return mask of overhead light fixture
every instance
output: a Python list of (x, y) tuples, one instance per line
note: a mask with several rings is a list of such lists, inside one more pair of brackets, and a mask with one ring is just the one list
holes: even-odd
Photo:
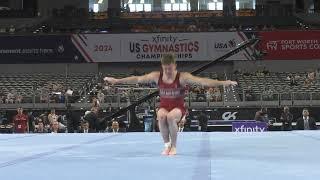
[(99, 12), (99, 4), (93, 4), (93, 10), (95, 13)]

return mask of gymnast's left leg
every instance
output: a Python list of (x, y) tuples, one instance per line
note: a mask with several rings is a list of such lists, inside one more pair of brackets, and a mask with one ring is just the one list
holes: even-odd
[(175, 155), (176, 153), (177, 136), (178, 134), (178, 127), (177, 123), (181, 120), (182, 114), (181, 110), (178, 108), (173, 108), (167, 115), (167, 120), (169, 131), (169, 133), (171, 141), (171, 148), (169, 154), (170, 155)]

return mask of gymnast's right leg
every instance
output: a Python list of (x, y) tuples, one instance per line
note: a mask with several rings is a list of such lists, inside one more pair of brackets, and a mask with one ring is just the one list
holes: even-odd
[(165, 146), (164, 151), (163, 149), (162, 155), (168, 155), (170, 151), (171, 147), (169, 135), (169, 127), (167, 121), (167, 117), (168, 111), (166, 109), (162, 108), (160, 108), (157, 113), (157, 118), (160, 132), (162, 136)]

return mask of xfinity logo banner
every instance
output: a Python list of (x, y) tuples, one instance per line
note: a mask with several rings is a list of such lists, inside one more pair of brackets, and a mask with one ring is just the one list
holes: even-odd
[(222, 114), (222, 119), (225, 120), (236, 120), (237, 116), (236, 118), (236, 114), (239, 112), (226, 112)]
[(233, 122), (232, 125), (232, 131), (235, 132), (263, 132), (267, 131), (268, 127), (266, 123), (262, 122)]

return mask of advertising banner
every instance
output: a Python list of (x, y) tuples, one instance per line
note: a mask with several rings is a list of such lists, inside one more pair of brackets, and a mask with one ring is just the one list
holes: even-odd
[[(160, 61), (163, 54), (172, 53), (176, 55), (178, 61), (209, 61), (219, 57), (225, 54), (236, 47), (240, 43), (248, 39), (247, 35), (241, 32), (213, 32), (209, 33), (155, 33), (133, 34), (75, 34), (71, 36), (72, 43), (76, 46), (83, 56), (88, 62), (123, 62), (146, 61)], [(253, 48), (246, 48), (248, 49), (229, 58), (229, 60), (253, 60)]]
[(249, 47), (226, 60), (254, 60), (258, 59), (271, 60), (289, 60), (320, 59), (320, 31), (270, 31), (268, 32), (215, 32), (193, 33), (142, 33), (120, 34), (83, 34), (61, 35), (0, 36), (0, 63), (28, 63), (57, 62), (57, 63), (76, 62), (159, 62), (163, 54), (172, 53), (176, 55), (177, 61), (211, 61), (225, 54), (236, 47), (240, 43), (253, 37), (257, 37), (262, 40), (257, 45)]
[(45, 63), (54, 62), (84, 62), (84, 58), (82, 56), (72, 43), (71, 44), (70, 36), (66, 35), (34, 35), (30, 36), (0, 36), (0, 63), (38, 63), (47, 62)]
[(232, 131), (235, 132), (263, 132), (267, 131), (268, 127), (267, 123), (263, 122), (247, 122), (243, 121), (245, 122), (232, 122)]
[(320, 59), (320, 31), (271, 31), (269, 32), (259, 32), (259, 37), (261, 38), (260, 47), (262, 52), (266, 53), (264, 57), (265, 60), (303, 60)]

